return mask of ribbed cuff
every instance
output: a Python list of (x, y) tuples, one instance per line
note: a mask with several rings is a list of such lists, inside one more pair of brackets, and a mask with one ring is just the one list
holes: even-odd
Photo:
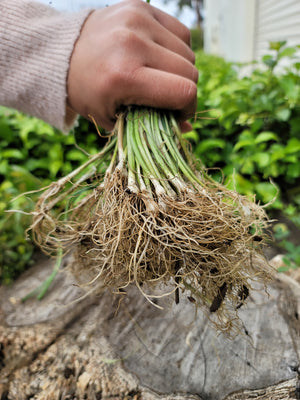
[(36, 2), (25, 0), (1, 0), (0, 21), (0, 104), (14, 108), (42, 119), (63, 131), (69, 131), (76, 118), (76, 114), (67, 107), (67, 78), (70, 60), (75, 42), (79, 36), (82, 25), (92, 10), (86, 10), (76, 13), (60, 13), (52, 8)]

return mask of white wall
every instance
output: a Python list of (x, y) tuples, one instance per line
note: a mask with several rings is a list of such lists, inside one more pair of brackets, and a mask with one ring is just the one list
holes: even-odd
[(287, 40), (290, 46), (294, 46), (300, 44), (300, 0), (257, 0), (257, 20), (255, 34), (255, 44), (254, 55), (255, 59), (260, 59), (262, 55), (266, 54), (270, 41), (278, 41)]
[(210, 53), (220, 55), (229, 61), (242, 62), (247, 62), (260, 59), (262, 55), (267, 53), (270, 41), (288, 40), (288, 45), (293, 45), (300, 44), (300, 0), (205, 0), (204, 50)]

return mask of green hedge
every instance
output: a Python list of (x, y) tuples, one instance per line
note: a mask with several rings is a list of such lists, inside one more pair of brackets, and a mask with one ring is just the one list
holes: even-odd
[[(262, 60), (264, 67), (253, 64), (253, 73), (240, 79), (241, 65), (227, 63), (221, 58), (208, 55), (200, 51), (197, 55), (197, 66), (199, 70), (198, 99), (198, 113), (193, 123), (194, 131), (186, 135), (193, 141), (195, 154), (210, 168), (221, 168), (224, 181), (244, 194), (255, 194), (260, 201), (267, 203), (277, 198), (271, 207), (280, 208), (289, 207), (290, 211), (299, 212), (300, 204), (300, 64), (296, 57), (297, 49), (286, 47), (285, 42), (271, 43), (272, 55), (267, 55)], [(289, 60), (289, 68), (280, 68), (281, 59)], [(221, 173), (211, 171), (220, 180)], [(212, 112), (202, 112), (213, 108)]]
[[(94, 128), (85, 120), (81, 119), (79, 125), (73, 134), (65, 135), (42, 121), (27, 116), (12, 110), (0, 106), (0, 282), (7, 284), (17, 277), (31, 262), (33, 251), (33, 244), (24, 232), (30, 223), (30, 218), (25, 214), (33, 210), (34, 203), (39, 196), (39, 192), (26, 196), (18, 196), (24, 192), (35, 191), (48, 185), (53, 181), (67, 174), (86, 160), (87, 156), (80, 148), (92, 154), (103, 146), (103, 142), (96, 133)], [(8, 210), (19, 210), (22, 212), (12, 213)]]

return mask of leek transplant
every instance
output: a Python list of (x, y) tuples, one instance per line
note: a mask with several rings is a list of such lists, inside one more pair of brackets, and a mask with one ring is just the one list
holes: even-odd
[[(272, 275), (272, 270), (267, 263), (260, 262), (268, 221), (263, 207), (212, 179), (207, 173), (201, 162), (194, 160), (172, 113), (155, 109), (132, 106), (118, 116), (114, 132), (104, 149), (72, 173), (52, 184), (43, 192), (34, 211), (32, 229), (35, 241), (49, 255), (72, 252), (71, 270), (81, 284), (94, 293), (106, 289), (122, 294), (130, 284), (135, 284), (143, 295), (155, 306), (155, 297), (173, 295), (177, 303), (183, 295), (207, 313), (218, 329), (228, 332), (238, 325), (238, 310), (246, 300), (255, 282), (266, 283)], [(158, 296), (155, 290), (158, 286), (166, 290)]]

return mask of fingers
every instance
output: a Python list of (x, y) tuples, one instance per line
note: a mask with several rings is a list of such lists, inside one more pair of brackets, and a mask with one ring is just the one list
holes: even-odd
[(146, 27), (144, 22), (143, 30), (147, 29), (147, 33), (151, 38), (153, 42), (158, 44), (164, 48), (169, 50), (179, 55), (184, 58), (188, 61), (193, 64), (195, 63), (195, 54), (188, 45), (174, 34), (168, 30), (158, 22), (154, 19), (147, 21), (148, 25)]
[(198, 79), (198, 70), (194, 66), (194, 65), (176, 53), (170, 51), (158, 45), (153, 44), (149, 49), (147, 53), (147, 61), (146, 66), (151, 68), (178, 75), (197, 83)]
[[(189, 29), (175, 18), (144, 2), (139, 0), (132, 0), (128, 2), (128, 14), (126, 17), (126, 10), (124, 18), (127, 19), (126, 25), (130, 29), (148, 37), (151, 37), (154, 42), (159, 44), (163, 47), (168, 49), (180, 55), (193, 63), (195, 62), (195, 57), (193, 52), (190, 47), (190, 33)], [(149, 11), (145, 14), (145, 7)]]
[(195, 62), (195, 54), (187, 44), (172, 33), (156, 22), (156, 26), (153, 30), (153, 41), (158, 44), (167, 49), (183, 57), (191, 63), (194, 64)]
[(189, 47), (190, 37), (189, 30), (176, 19), (153, 7), (141, 0), (128, 0), (113, 6), (95, 11), (89, 16), (84, 25), (71, 57), (67, 83), (68, 95), (68, 105), (74, 110), (84, 116), (93, 115), (101, 126), (109, 130), (113, 128), (116, 113), (124, 106), (133, 105), (140, 105), (173, 110), (177, 119), (183, 122), (183, 127), (187, 128), (186, 120), (196, 111), (196, 101), (198, 72), (194, 65), (194, 55)]
[(188, 46), (190, 46), (190, 42), (191, 42), (189, 29), (177, 19), (164, 12), (157, 8), (141, 0), (127, 0), (129, 1), (124, 1), (116, 5), (110, 7), (111, 9), (115, 7), (116, 10), (122, 8), (122, 12), (125, 19), (127, 11), (131, 22), (134, 22), (134, 27), (141, 23), (141, 19), (136, 17), (136, 13), (140, 13), (141, 17), (147, 14), (150, 15), (162, 25), (166, 29), (171, 32), (176, 36)]
[(190, 131), (190, 125), (184, 122), (195, 114), (197, 106), (197, 84), (191, 80), (173, 73), (162, 71), (147, 67), (142, 67), (135, 71), (129, 79), (116, 79), (114, 86), (116, 91), (114, 96), (105, 96), (105, 103), (96, 101), (93, 103), (94, 109), (93, 116), (100, 122), (102, 127), (108, 130), (112, 130), (115, 120), (116, 114), (123, 106), (140, 105), (163, 109), (173, 110), (177, 120), (183, 123), (182, 128), (186, 131)]
[[(138, 54), (139, 61), (135, 65), (142, 67), (144, 66), (166, 72), (178, 75), (197, 83), (198, 77), (198, 71), (190, 61), (181, 55), (166, 48), (152, 41), (144, 40), (137, 35), (133, 39), (131, 34), (128, 38), (129, 44), (123, 34), (122, 42), (124, 47), (134, 48)], [(132, 63), (136, 62), (133, 59)]]
[(183, 41), (186, 45), (190, 47), (191, 42), (191, 38), (189, 29), (183, 24), (180, 21), (166, 13), (152, 6), (152, 14), (157, 21), (165, 28)]
[[(155, 107), (177, 111), (177, 119), (184, 121), (192, 116), (196, 110), (196, 103), (197, 85), (189, 79), (168, 72), (160, 71), (148, 67), (144, 67), (137, 71), (134, 80), (134, 85), (128, 85), (126, 92), (127, 96), (123, 99), (122, 104), (126, 105), (130, 105), (134, 104), (139, 105), (147, 105), (151, 107)], [(136, 90), (137, 86), (139, 90)]]

